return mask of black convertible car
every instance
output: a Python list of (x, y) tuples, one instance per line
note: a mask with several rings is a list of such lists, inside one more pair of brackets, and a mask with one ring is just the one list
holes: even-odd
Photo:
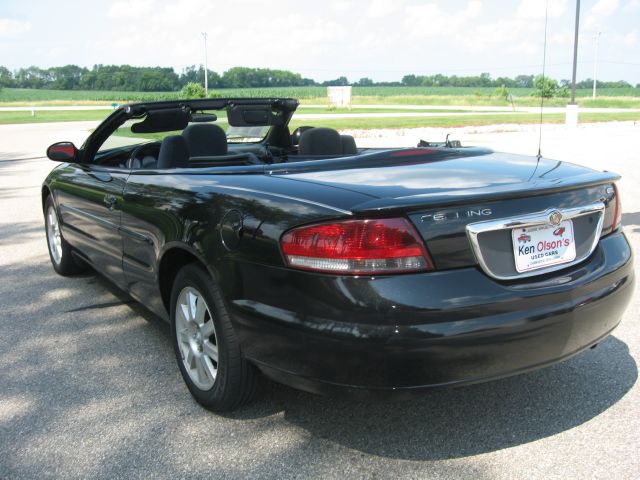
[(633, 292), (632, 252), (621, 227), (621, 210), (615, 175), (559, 161), (494, 152), (485, 148), (463, 147), (458, 142), (428, 143), (405, 149), (362, 149), (350, 137), (328, 128), (299, 127), (291, 135), (288, 124), (299, 102), (293, 99), (212, 99), (133, 104), (118, 108), (77, 148), (69, 142), (54, 143), (47, 151), (48, 158), (62, 163), (43, 182), (42, 197), (49, 251), (54, 270), (65, 276), (89, 265), (169, 322), (180, 371), (193, 396), (213, 411), (236, 408), (252, 396), (258, 373), (298, 388), (318, 393), (387, 394), (484, 381), (532, 370), (563, 360), (598, 343), (617, 326)]

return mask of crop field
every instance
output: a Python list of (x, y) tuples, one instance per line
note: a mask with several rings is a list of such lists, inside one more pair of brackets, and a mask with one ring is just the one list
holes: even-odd
[[(292, 122), (292, 127), (304, 124), (337, 128), (407, 128), (433, 126), (485, 125), (499, 123), (533, 123), (539, 120), (539, 114), (517, 112), (507, 115), (503, 112), (479, 112), (475, 115), (456, 115), (462, 113), (473, 113), (463, 107), (510, 107), (511, 103), (496, 95), (493, 88), (438, 87), (354, 87), (353, 108), (349, 110), (321, 107), (327, 104), (326, 87), (285, 87), (279, 88), (231, 89), (210, 91), (212, 95), (223, 97), (300, 97), (301, 104)], [(109, 109), (68, 110), (56, 111), (37, 110), (41, 106), (72, 106), (103, 107), (116, 103), (120, 104), (129, 102), (178, 99), (181, 95), (177, 92), (79, 91), (21, 89), (0, 89), (0, 107), (34, 106), (36, 111), (0, 111), (0, 124), (101, 120), (109, 114)], [(600, 93), (626, 93), (628, 96), (612, 95), (591, 99), (591, 89), (578, 90), (580, 107), (626, 108), (640, 109), (640, 88), (619, 89), (601, 89)], [(640, 120), (640, 112), (630, 112), (580, 113), (580, 122), (593, 122), (623, 120)], [(531, 96), (531, 89), (512, 89), (514, 107), (538, 107), (540, 100)], [(337, 113), (398, 114), (387, 118), (361, 117), (342, 118), (332, 115)], [(564, 122), (564, 114), (547, 112), (542, 116), (545, 122)], [(545, 105), (551, 107), (564, 107), (569, 100), (565, 98), (545, 99)], [(298, 117), (307, 113), (327, 115), (323, 118), (310, 120)], [(404, 112), (416, 113), (426, 111), (439, 116), (405, 116)], [(358, 108), (367, 104), (369, 108)]]
[[(112, 111), (108, 109), (70, 110), (38, 110), (36, 108), (35, 112), (28, 111), (0, 111), (0, 124), (40, 123), (97, 120), (102, 120), (108, 116)], [(443, 114), (450, 113), (454, 114), (465, 113), (473, 113), (473, 110), (439, 108), (419, 109), (414, 109), (408, 110), (401, 107), (389, 108), (357, 108), (357, 106), (348, 111), (346, 108), (339, 109), (327, 108), (312, 108), (301, 105), (296, 112), (298, 114), (323, 114), (327, 115), (344, 114), (368, 114), (385, 113), (389, 114), (396, 113), (416, 113), (427, 112), (430, 114)], [(216, 112), (218, 118), (222, 120), (226, 119), (226, 112)]]
[[(508, 105), (507, 101), (496, 95), (494, 88), (454, 87), (357, 87), (353, 88), (353, 104), (377, 103), (441, 105)], [(3, 88), (0, 92), (0, 105), (76, 105), (96, 103), (127, 102), (158, 100), (170, 100), (180, 98), (180, 92), (141, 92), (23, 89)], [(223, 97), (288, 97), (299, 98), (303, 103), (326, 102), (326, 87), (313, 86), (308, 87), (218, 89), (209, 91), (213, 95)], [(586, 106), (613, 106), (621, 108), (628, 106), (640, 106), (640, 88), (603, 88), (598, 91), (599, 98), (591, 99), (591, 89), (577, 89), (580, 104)], [(517, 106), (535, 105), (540, 100), (531, 96), (532, 88), (509, 89)], [(566, 105), (567, 98), (555, 98), (544, 101), (551, 105)]]
[[(540, 114), (491, 114), (487, 115), (465, 116), (413, 117), (379, 118), (327, 118), (320, 120), (297, 120), (295, 115), (290, 123), (291, 131), (297, 127), (310, 124), (317, 127), (328, 127), (340, 130), (347, 129), (391, 129), (437, 127), (451, 127), (476, 126), (506, 124), (534, 124), (540, 121)], [(593, 123), (615, 121), (640, 121), (640, 112), (624, 112), (620, 113), (580, 113), (580, 123)], [(543, 123), (565, 123), (565, 113), (548, 113), (543, 115)]]
[[(426, 117), (395, 117), (381, 118), (359, 117), (346, 118), (336, 115), (329, 114), (319, 119), (300, 119), (294, 116), (290, 124), (291, 129), (304, 125), (323, 126), (339, 129), (362, 129), (440, 127), (475, 126), (495, 124), (518, 124), (537, 123), (540, 118), (539, 114), (525, 113), (500, 113), (484, 112), (478, 115), (462, 116), (454, 114), (448, 115), (446, 111), (439, 111), (443, 115)], [(0, 112), (0, 124), (32, 123), (101, 120), (109, 114), (109, 110), (91, 110), (87, 111), (42, 111), (31, 117), (31, 112)], [(629, 112), (594, 113), (580, 113), (580, 122), (635, 121), (640, 121), (640, 112), (631, 111)], [(561, 113), (545, 113), (542, 120), (546, 123), (564, 123), (565, 115)], [(323, 110), (315, 109), (312, 113), (330, 113)], [(220, 115), (220, 119), (224, 120), (224, 115)], [(343, 113), (342, 110), (335, 113)]]

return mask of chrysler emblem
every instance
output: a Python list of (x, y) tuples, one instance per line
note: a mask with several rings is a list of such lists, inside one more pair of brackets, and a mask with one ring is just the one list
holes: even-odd
[(561, 212), (557, 210), (555, 210), (550, 213), (549, 218), (549, 223), (552, 225), (556, 226), (560, 224), (562, 220), (563, 217)]

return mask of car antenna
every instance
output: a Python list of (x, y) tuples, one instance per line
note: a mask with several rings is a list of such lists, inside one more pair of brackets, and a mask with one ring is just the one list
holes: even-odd
[(541, 154), (542, 131), (543, 125), (543, 108), (544, 104), (545, 82), (546, 53), (547, 43), (548, 10), (548, 0), (546, 0), (545, 7), (544, 39), (543, 50), (543, 63), (542, 68), (541, 87), (540, 94), (541, 98), (540, 107), (539, 139), (537, 158), (540, 159), (542, 155)]

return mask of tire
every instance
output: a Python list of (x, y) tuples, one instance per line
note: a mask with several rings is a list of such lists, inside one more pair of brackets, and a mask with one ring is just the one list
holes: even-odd
[(220, 289), (207, 272), (197, 264), (193, 263), (185, 266), (178, 272), (173, 284), (171, 296), (171, 322), (172, 340), (176, 357), (183, 379), (196, 401), (209, 410), (219, 412), (233, 410), (247, 403), (254, 395), (256, 384), (256, 374), (255, 367), (247, 362), (242, 353), (223, 300)]
[(82, 272), (87, 267), (74, 258), (72, 253), (73, 249), (64, 239), (60, 230), (60, 224), (57, 210), (50, 194), (45, 201), (44, 215), (45, 217), (45, 230), (49, 255), (53, 267), (56, 272), (63, 276), (70, 276)]

